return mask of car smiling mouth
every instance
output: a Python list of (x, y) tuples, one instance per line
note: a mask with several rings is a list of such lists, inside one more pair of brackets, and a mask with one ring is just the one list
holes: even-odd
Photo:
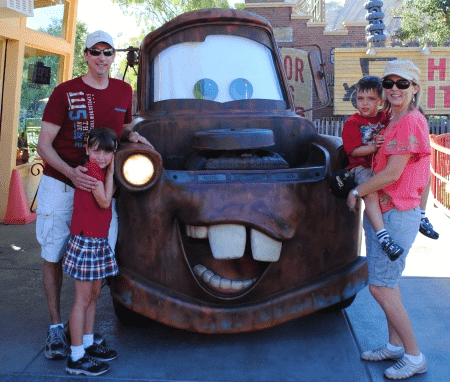
[(206, 292), (220, 298), (231, 298), (240, 296), (250, 290), (257, 282), (271, 264), (279, 260), (282, 247), (282, 242), (274, 239), (256, 229), (236, 224), (220, 224), (208, 226), (194, 226), (185, 224), (182, 239), (187, 261), (197, 282)]

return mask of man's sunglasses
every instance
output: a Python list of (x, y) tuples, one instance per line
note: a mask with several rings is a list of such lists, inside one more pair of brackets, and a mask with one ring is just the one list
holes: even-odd
[(385, 89), (392, 89), (395, 83), (397, 89), (404, 90), (409, 88), (411, 83), (411, 81), (410, 80), (402, 79), (395, 81), (394, 81), (391, 79), (383, 79), (382, 83), (382, 87)]
[(102, 49), (104, 50), (96, 49), (88, 49), (88, 50), (90, 54), (91, 55), (95, 57), (100, 56), (100, 55), (103, 51), (104, 56), (109, 57), (113, 55), (115, 51), (114, 49), (110, 48), (108, 49)]

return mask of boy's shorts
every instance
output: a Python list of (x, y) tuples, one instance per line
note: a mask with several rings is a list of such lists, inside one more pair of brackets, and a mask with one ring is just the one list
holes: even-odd
[(395, 261), (391, 261), (382, 249), (375, 232), (366, 215), (364, 215), (364, 219), (363, 226), (365, 231), (366, 241), (366, 251), (369, 274), (369, 285), (382, 286), (392, 288), (396, 287), (404, 269), (406, 257), (417, 235), (419, 228), (421, 215), (419, 207), (414, 209), (405, 211), (400, 211), (394, 208), (382, 214), (385, 227), (394, 241), (404, 249), (404, 253)]
[[(36, 226), (36, 237), (41, 246), (41, 255), (46, 261), (56, 263), (61, 260), (64, 255), (64, 248), (70, 234), (70, 228), (73, 210), (74, 192), (73, 188), (60, 181), (43, 174), (39, 187), (37, 198), (38, 204)], [(118, 221), (115, 203), (115, 199), (112, 199), (112, 219), (109, 231), (108, 242), (114, 252), (117, 239), (118, 227)]]
[(367, 180), (373, 176), (373, 172), (371, 168), (369, 167), (358, 166), (356, 167), (349, 170), (349, 171), (352, 177), (353, 177), (356, 184), (359, 185), (363, 183)]

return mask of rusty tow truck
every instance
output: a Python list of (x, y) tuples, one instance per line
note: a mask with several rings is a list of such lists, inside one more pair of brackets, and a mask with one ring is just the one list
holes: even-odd
[(349, 211), (344, 200), (338, 199), (329, 192), (330, 172), (343, 167), (346, 159), (340, 138), (317, 135), (311, 121), (296, 114), (272, 28), (266, 19), (252, 13), (228, 9), (206, 9), (181, 15), (146, 36), (139, 49), (138, 88), (138, 117), (132, 122), (134, 130), (148, 139), (156, 149), (140, 144), (122, 143), (115, 158), (115, 175), (120, 194), (118, 200), (119, 234), (116, 252), (121, 272), (109, 283), (116, 314), (122, 322), (129, 322), (138, 314), (174, 327), (202, 333), (235, 333), (259, 330), (327, 308), (340, 308), (350, 305), (356, 295), (367, 283), (366, 259), (360, 256), (361, 232), (361, 216)]

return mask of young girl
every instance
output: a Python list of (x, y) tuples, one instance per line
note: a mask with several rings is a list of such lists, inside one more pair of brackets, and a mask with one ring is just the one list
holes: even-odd
[(68, 359), (66, 370), (69, 374), (101, 375), (109, 370), (110, 366), (106, 363), (100, 361), (109, 361), (117, 358), (117, 352), (95, 344), (93, 340), (93, 332), (96, 306), (101, 287), (102, 279), (118, 274), (118, 268), (114, 255), (108, 243), (108, 232), (112, 216), (111, 201), (115, 187), (113, 182), (114, 162), (114, 153), (117, 149), (118, 139), (117, 135), (113, 130), (106, 128), (95, 128), (89, 131), (86, 151), (90, 161), (85, 166), (88, 170), (86, 174), (94, 177), (98, 180), (96, 188), (91, 192), (86, 191), (76, 188), (74, 198), (74, 204), (69, 241), (65, 249), (65, 256), (63, 266), (64, 272), (75, 279), (75, 296), (74, 303), (70, 318), (70, 332), (72, 341), (71, 354)]

